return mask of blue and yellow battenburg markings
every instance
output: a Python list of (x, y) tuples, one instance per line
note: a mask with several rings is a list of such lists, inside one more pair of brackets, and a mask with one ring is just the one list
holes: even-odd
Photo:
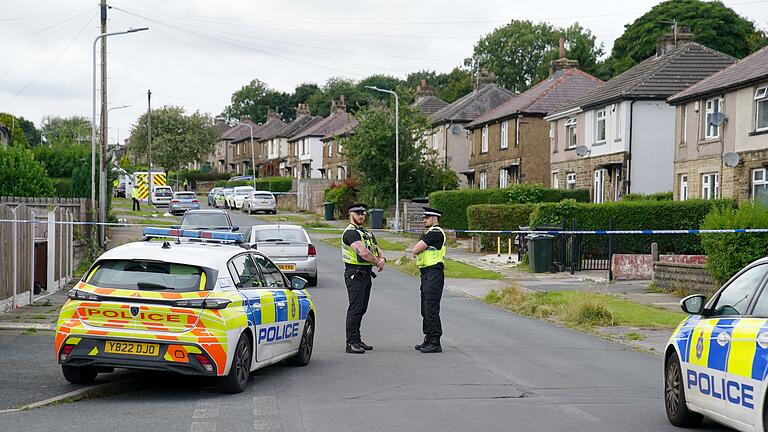
[[(298, 336), (298, 321), (306, 319), (311, 308), (311, 302), (304, 293), (285, 292), (279, 290), (264, 290), (251, 299), (242, 292), (244, 311), (247, 317), (249, 326), (276, 324), (271, 326), (261, 328), (257, 336), (259, 342), (265, 341), (269, 342)], [(278, 307), (279, 302), (284, 302), (286, 307)]]

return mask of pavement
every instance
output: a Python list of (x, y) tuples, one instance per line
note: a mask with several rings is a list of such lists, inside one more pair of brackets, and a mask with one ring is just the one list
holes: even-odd
[[(511, 430), (562, 431), (677, 431), (664, 415), (661, 358), (589, 333), (570, 330), (544, 321), (522, 317), (475, 300), (487, 288), (486, 281), (463, 281), (461, 289), (447, 289), (442, 304), (444, 353), (424, 355), (413, 350), (413, 344), (422, 340), (418, 279), (387, 268), (375, 281), (370, 306), (362, 327), (363, 338), (376, 349), (363, 355), (344, 354), (344, 318), (347, 302), (338, 250), (323, 243), (318, 243), (319, 285), (310, 291), (319, 313), (312, 363), (300, 369), (278, 364), (253, 373), (250, 388), (238, 395), (217, 394), (210, 379), (163, 374), (127, 373), (134, 383), (133, 391), (117, 390), (99, 397), (16, 412), (0, 413), (1, 430), (48, 431), (54, 424), (58, 431), (107, 430), (217, 431), (411, 431)], [(17, 330), (0, 330), (0, 358), (16, 378), (0, 377), (5, 407), (43, 397), (48, 387), (63, 391), (73, 389), (61, 376), (52, 354), (52, 333), (23, 335)], [(259, 222), (255, 218), (232, 212), (236, 224), (245, 227)], [(728, 430), (707, 420), (701, 430)], [(116, 374), (100, 374), (99, 381), (114, 379)], [(43, 308), (54, 309), (54, 296)]]

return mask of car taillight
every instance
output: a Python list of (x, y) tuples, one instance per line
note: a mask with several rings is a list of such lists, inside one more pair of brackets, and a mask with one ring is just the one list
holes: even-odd
[(74, 345), (64, 345), (61, 351), (59, 358), (60, 361), (65, 361), (71, 353), (74, 347)]
[(194, 355), (198, 362), (207, 370), (205, 371), (211, 372), (213, 371), (213, 367), (210, 361), (205, 355), (201, 354), (196, 354)]
[(199, 203), (199, 200), (195, 199), (193, 201), (192, 199), (192, 203), (196, 204)]
[(308, 256), (316, 256), (317, 254), (316, 248), (314, 245), (310, 244), (308, 246)]
[(174, 203), (180, 203), (180, 200), (176, 199), (172, 199), (171, 202)]
[(174, 302), (174, 305), (178, 307), (200, 308), (209, 309), (223, 309), (227, 307), (227, 305), (231, 303), (231, 301), (227, 299), (213, 299), (210, 298), (206, 299), (178, 300)]

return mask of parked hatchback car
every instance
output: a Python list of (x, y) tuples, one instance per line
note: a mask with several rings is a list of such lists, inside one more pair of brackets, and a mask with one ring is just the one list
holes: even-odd
[(241, 209), (243, 205), (245, 198), (255, 189), (251, 186), (237, 186), (231, 195), (227, 197), (227, 207), (233, 209)]
[(173, 191), (171, 187), (167, 186), (158, 186), (155, 187), (151, 196), (151, 204), (157, 206), (168, 206), (173, 196)]
[(180, 191), (179, 192), (175, 192), (169, 206), (169, 212), (172, 214), (178, 214), (183, 213), (189, 210), (200, 208), (199, 201), (194, 192)]
[(287, 275), (304, 277), (307, 281), (309, 286), (316, 286), (318, 281), (316, 257), (317, 253), (316, 248), (312, 243), (307, 233), (300, 225), (258, 225), (252, 227), (249, 239), (249, 244), (272, 259), (281, 271)]
[(214, 187), (214, 188), (210, 190), (207, 196), (207, 201), (209, 206), (214, 206), (214, 198), (217, 193), (223, 188), (219, 187)]
[(277, 209), (276, 198), (270, 191), (252, 191), (245, 199), (242, 206), (243, 212), (250, 214), (261, 211), (266, 213), (277, 214)]

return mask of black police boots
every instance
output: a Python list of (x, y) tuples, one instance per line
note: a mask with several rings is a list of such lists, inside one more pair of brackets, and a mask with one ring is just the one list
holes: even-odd
[(425, 337), (422, 343), (416, 345), (413, 347), (417, 350), (422, 350), (420, 349), (427, 345), (428, 345), (428, 339), (425, 335)]
[(442, 352), (442, 350), (439, 339), (427, 339), (423, 345), (418, 350), (423, 353), (438, 353)]
[(346, 353), (363, 354), (365, 353), (365, 349), (358, 343), (347, 343), (346, 346)]
[(367, 351), (373, 350), (373, 346), (368, 345), (363, 342), (364, 341), (361, 341), (357, 343), (357, 345)]

